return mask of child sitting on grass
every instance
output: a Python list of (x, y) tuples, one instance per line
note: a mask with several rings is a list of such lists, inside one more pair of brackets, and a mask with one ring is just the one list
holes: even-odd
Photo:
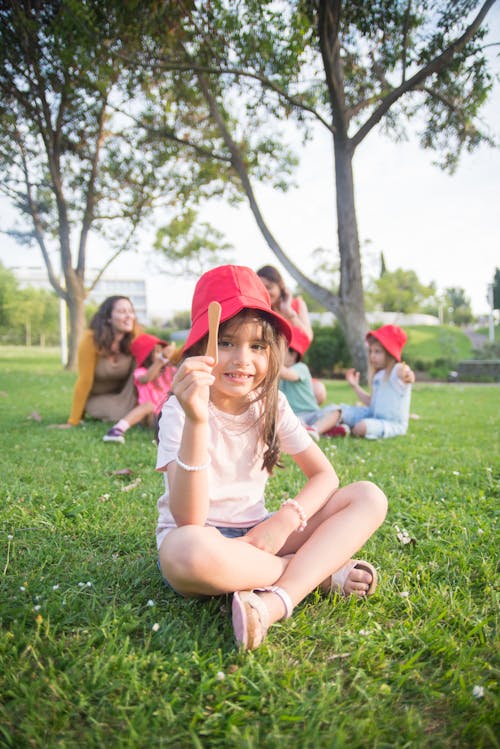
[[(192, 325), (172, 387), (173, 394), (164, 405), (159, 424), (159, 441), (156, 468), (165, 474), (165, 490), (158, 502), (157, 544), (161, 571), (166, 582), (183, 597), (197, 597), (232, 594), (232, 624), (236, 642), (244, 649), (258, 648), (272, 624), (291, 615), (294, 607), (316, 588), (364, 598), (374, 592), (378, 574), (370, 563), (350, 558), (369, 539), (385, 518), (388, 503), (382, 491), (370, 481), (359, 481), (341, 488), (332, 464), (312, 440), (278, 388), (281, 362), (292, 333), (288, 322), (271, 308), (269, 294), (252, 269), (228, 264), (205, 273), (196, 284), (192, 305)], [(274, 513), (267, 512), (264, 497), (266, 482), (279, 462), (281, 451), (289, 453), (304, 475), (303, 487)], [(207, 355), (208, 308), (212, 300), (221, 303), (217, 356)]]
[(342, 404), (336, 414), (337, 421), (350, 427), (352, 435), (369, 439), (388, 438), (406, 434), (408, 428), (411, 394), (411, 386), (415, 379), (414, 373), (408, 365), (401, 361), (402, 350), (407, 340), (406, 333), (398, 326), (386, 325), (368, 333), (366, 337), (368, 343), (369, 361), (371, 372), (371, 393), (366, 391), (359, 385), (360, 373), (352, 369), (346, 370), (346, 379), (364, 405), (360, 406), (353, 406)]
[(305, 349), (302, 338), (296, 333), (296, 328), (292, 328), (292, 337), (287, 351), (285, 355), (285, 362), (280, 371), (280, 389), (285, 395), (293, 411), (303, 423), (306, 429), (314, 439), (318, 440), (320, 435), (337, 436), (344, 436), (350, 432), (348, 425), (337, 425), (339, 405), (328, 405), (319, 409), (313, 387), (311, 374), (307, 365), (301, 359)]
[(170, 392), (172, 380), (176, 370), (168, 361), (175, 349), (175, 344), (165, 342), (150, 334), (141, 334), (134, 339), (129, 349), (136, 360), (136, 367), (134, 371), (134, 382), (138, 395), (138, 405), (115, 424), (103, 437), (103, 441), (124, 443), (124, 435), (129, 428), (145, 420), (148, 427), (154, 427), (156, 418), (161, 411), (162, 407)]

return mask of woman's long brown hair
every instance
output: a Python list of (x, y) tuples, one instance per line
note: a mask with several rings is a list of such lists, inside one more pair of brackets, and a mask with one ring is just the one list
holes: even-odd
[[(261, 424), (259, 437), (264, 450), (262, 468), (267, 470), (270, 475), (276, 465), (281, 466), (279, 461), (280, 453), (279, 437), (277, 431), (279, 385), (280, 370), (283, 363), (287, 346), (286, 338), (279, 330), (274, 322), (273, 316), (263, 311), (251, 309), (245, 309), (219, 326), (219, 336), (223, 335), (226, 330), (248, 321), (256, 321), (262, 325), (262, 337), (269, 347), (269, 358), (268, 369), (256, 399), (265, 401), (259, 420)], [(202, 355), (205, 351), (208, 335), (183, 352), (183, 357)]]

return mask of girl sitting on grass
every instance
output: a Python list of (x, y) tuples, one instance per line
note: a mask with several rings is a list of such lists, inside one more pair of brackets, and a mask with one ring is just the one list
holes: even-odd
[(401, 361), (402, 351), (407, 339), (406, 333), (398, 326), (386, 325), (367, 333), (368, 352), (371, 375), (371, 393), (364, 390), (359, 384), (360, 374), (353, 369), (346, 370), (346, 379), (364, 405), (356, 406), (341, 404), (337, 413), (337, 424), (344, 424), (351, 428), (351, 435), (369, 439), (388, 438), (406, 434), (409, 420), (411, 393), (411, 386), (415, 379), (415, 375), (409, 366)]
[(155, 427), (157, 418), (165, 401), (169, 394), (173, 377), (176, 370), (170, 363), (170, 358), (175, 350), (175, 344), (165, 342), (150, 334), (141, 334), (135, 338), (130, 347), (131, 354), (135, 359), (136, 366), (133, 374), (135, 387), (137, 391), (138, 404), (112, 427), (103, 437), (103, 441), (124, 443), (125, 439), (124, 435), (129, 428), (144, 421), (148, 427)]
[[(232, 624), (236, 642), (245, 649), (254, 649), (263, 642), (270, 625), (291, 615), (294, 607), (316, 588), (364, 597), (374, 592), (378, 576), (372, 564), (350, 558), (385, 520), (387, 498), (372, 482), (360, 481), (341, 488), (335, 471), (322, 451), (311, 439), (278, 388), (280, 371), (291, 330), (287, 321), (271, 309), (269, 296), (259, 277), (248, 267), (226, 265), (206, 272), (197, 283), (192, 304), (192, 327), (185, 345), (183, 359), (173, 380), (172, 395), (164, 406), (160, 420), (157, 470), (165, 472), (165, 492), (158, 502), (159, 516), (157, 535), (160, 568), (167, 583), (181, 595), (199, 597), (232, 593)], [(287, 499), (276, 513), (268, 513), (264, 501), (265, 485), (282, 452), (289, 453), (305, 475), (305, 484), (295, 497)], [(221, 304), (221, 325), (218, 337), (218, 362), (205, 354), (208, 328), (207, 309), (213, 299)]]

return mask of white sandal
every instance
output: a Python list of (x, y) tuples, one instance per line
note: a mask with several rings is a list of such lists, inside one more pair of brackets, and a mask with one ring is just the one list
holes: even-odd
[[(232, 601), (232, 620), (234, 636), (237, 644), (245, 650), (252, 650), (257, 648), (265, 639), (269, 626), (269, 614), (267, 608), (260, 597), (253, 591), (248, 590), (235, 592)], [(293, 610), (293, 605), (289, 595), (284, 589), (277, 586), (272, 586), (265, 588), (254, 589), (260, 592), (274, 592), (281, 598), (285, 608), (285, 618), (289, 618)], [(255, 611), (257, 616), (252, 615)]]
[[(344, 587), (351, 571), (355, 568), (368, 572), (372, 575), (372, 580), (365, 595), (370, 596), (375, 592), (378, 582), (378, 574), (376, 569), (368, 562), (364, 560), (350, 559), (347, 563), (331, 575), (330, 586), (330, 592), (337, 593), (345, 597), (349, 595), (345, 591)], [(355, 591), (353, 594), (360, 596)]]

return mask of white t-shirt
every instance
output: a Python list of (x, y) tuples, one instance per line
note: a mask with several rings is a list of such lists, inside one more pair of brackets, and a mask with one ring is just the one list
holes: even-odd
[[(264, 491), (269, 475), (262, 467), (263, 448), (258, 439), (259, 427), (257, 420), (265, 404), (260, 400), (250, 406), (243, 414), (233, 415), (222, 412), (209, 403), (208, 450), (211, 461), (208, 471), (209, 497), (210, 501), (206, 525), (229, 527), (249, 527), (259, 522), (267, 516), (264, 499)], [(156, 469), (165, 472), (165, 492), (158, 501), (159, 521), (156, 529), (158, 549), (165, 535), (165, 531), (177, 526), (169, 509), (169, 487), (166, 472), (167, 465), (177, 457), (185, 420), (185, 414), (176, 397), (172, 395), (162, 409), (159, 432), (159, 442)], [(284, 395), (279, 392), (277, 428), (281, 451), (292, 455), (300, 453), (310, 446), (311, 440), (300, 421), (291, 409)]]

